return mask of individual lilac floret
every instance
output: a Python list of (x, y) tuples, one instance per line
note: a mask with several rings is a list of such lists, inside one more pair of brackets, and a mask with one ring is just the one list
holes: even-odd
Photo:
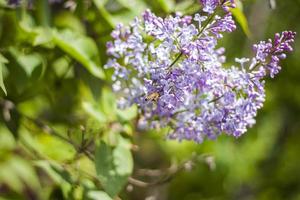
[[(186, 140), (191, 140), (201, 143), (205, 138), (214, 139), (222, 133), (238, 137), (245, 133), (249, 127), (254, 125), (257, 112), (262, 107), (265, 100), (264, 78), (269, 70), (271, 77), (279, 71), (279, 60), (285, 57), (285, 52), (292, 50), (291, 45), (296, 34), (292, 32), (284, 32), (280, 35), (276, 34), (274, 42), (262, 42), (254, 46), (255, 55), (253, 59), (246, 58), (236, 59), (240, 66), (223, 67), (226, 59), (224, 55), (225, 49), (218, 47), (218, 41), (225, 32), (232, 32), (236, 27), (230, 13), (226, 13), (223, 17), (212, 14), (208, 16), (202, 16), (198, 14), (194, 16), (182, 16), (179, 12), (174, 16), (169, 16), (165, 18), (158, 17), (148, 10), (143, 13), (142, 19), (137, 18), (128, 26), (118, 25), (112, 33), (113, 42), (107, 42), (107, 52), (111, 57), (105, 67), (114, 68), (113, 81), (113, 89), (119, 96), (118, 106), (123, 109), (134, 104), (138, 105), (140, 115), (139, 127), (146, 128), (156, 128), (169, 127), (170, 131), (168, 135), (169, 139)], [(221, 2), (217, 1), (219, 7), (232, 3), (232, 1)]]
[(211, 14), (215, 11), (217, 7), (221, 6), (226, 12), (228, 12), (230, 8), (234, 8), (235, 6), (234, 0), (199, 0), (203, 7), (203, 11), (208, 13)]
[(209, 13), (209, 14), (213, 13), (215, 9), (219, 6), (220, 2), (220, 0), (200, 0), (200, 2), (203, 6), (203, 11)]

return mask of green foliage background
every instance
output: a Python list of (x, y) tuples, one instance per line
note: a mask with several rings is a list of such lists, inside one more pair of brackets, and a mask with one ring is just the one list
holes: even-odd
[[(64, 1), (59, 4), (49, 5), (47, 0), (36, 0), (33, 7), (8, 7), (5, 0), (0, 0), (0, 87), (2, 88), (0, 100), (0, 199), (51, 199), (138, 200), (145, 199), (150, 200), (255, 199), (263, 200), (272, 199), (285, 199), (300, 200), (300, 66), (299, 40), (296, 41), (295, 50), (282, 64), (282, 72), (274, 79), (267, 80), (267, 100), (257, 119), (257, 124), (239, 139), (223, 136), (215, 141), (206, 141), (202, 144), (187, 142), (165, 141), (163, 131), (154, 130), (143, 132), (136, 129), (137, 111), (135, 107), (122, 111), (116, 108), (114, 95), (111, 90), (111, 71), (102, 69), (108, 57), (105, 54), (105, 44), (110, 38), (110, 33), (117, 22), (127, 23), (147, 8), (162, 16), (179, 11), (190, 15), (200, 9), (197, 0), (90, 0)], [(239, 25), (236, 32), (225, 37), (222, 43), (227, 49), (228, 62), (234, 61), (234, 57), (251, 56), (251, 43), (271, 37), (274, 33), (289, 29), (300, 33), (300, 0), (277, 0), (275, 9), (269, 8), (269, 0), (244, 0), (238, 2), (238, 8), (233, 13)]]

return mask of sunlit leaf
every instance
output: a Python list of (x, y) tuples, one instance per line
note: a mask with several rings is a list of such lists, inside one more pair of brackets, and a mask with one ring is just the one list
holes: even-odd
[(137, 14), (139, 14), (139, 13), (147, 8), (147, 6), (143, 1), (139, 0), (117, 0), (120, 4), (129, 9), (133, 12)]
[(33, 44), (34, 46), (43, 45), (51, 45), (49, 46), (53, 47), (52, 40), (53, 40), (52, 35), (52, 33), (50, 29), (46, 28), (36, 28), (35, 30), (34, 28), (32, 35), (34, 35), (35, 36), (33, 40)]
[(69, 12), (61, 12), (55, 16), (54, 21), (55, 25), (59, 28), (63, 28), (65, 29), (67, 28), (77, 32), (81, 34), (85, 34), (86, 32), (84, 25), (81, 23), (80, 19), (76, 17), (76, 16)]
[(72, 178), (71, 178), (69, 173), (64, 170), (62, 166), (61, 166), (57, 163), (52, 162), (44, 160), (39, 160), (41, 161), (37, 161), (33, 164), (38, 167), (42, 169), (50, 178), (53, 182), (59, 185), (61, 189), (64, 196), (68, 198), (68, 194), (71, 190), (73, 182)]
[(39, 188), (39, 183), (36, 172), (35, 171), (29, 162), (23, 159), (18, 156), (8, 155), (6, 155), (5, 158), (1, 157), (3, 158), (0, 163), (0, 181), (3, 183), (7, 184), (10, 188), (16, 192), (22, 193), (26, 186), (34, 191), (39, 191), (40, 187)]
[(117, 109), (117, 113), (118, 117), (119, 117), (123, 120), (128, 121), (133, 119), (137, 116), (138, 110), (137, 112), (137, 107), (133, 105), (134, 106), (132, 106), (128, 108), (123, 110)]
[(89, 102), (83, 102), (82, 105), (85, 111), (100, 122), (103, 123), (105, 123), (107, 120), (106, 116), (103, 114), (99, 108), (99, 107), (96, 106)]
[(114, 23), (112, 17), (108, 11), (106, 10), (104, 6), (107, 1), (108, 0), (93, 0), (93, 1), (97, 8), (99, 12), (103, 18), (107, 23), (109, 25), (113, 28), (115, 24)]
[(73, 158), (75, 154), (75, 149), (69, 144), (55, 137), (45, 134), (41, 134), (37, 137), (36, 138), (36, 142), (38, 142), (38, 144), (34, 145), (39, 148), (37, 148), (41, 153), (42, 154), (52, 159), (59, 161), (69, 160)]
[(88, 193), (88, 198), (90, 198), (92, 200), (112, 200), (111, 196), (110, 198), (109, 195), (102, 191), (91, 191), (89, 192)]
[(159, 0), (157, 1), (160, 6), (164, 11), (168, 13), (174, 10), (175, 2), (172, 0)]
[(13, 147), (14, 147), (16, 143), (14, 138), (7, 128), (3, 127), (5, 126), (0, 126), (0, 151), (4, 150), (5, 149), (13, 149)]
[(128, 178), (132, 172), (133, 168), (133, 161), (132, 156), (130, 151), (130, 147), (127, 141), (120, 136), (117, 146), (113, 147), (109, 146), (105, 142), (101, 142), (97, 147), (95, 157), (96, 171), (99, 178), (105, 190), (111, 197), (115, 197), (122, 189), (126, 183)]
[(98, 54), (98, 50), (96, 45), (94, 41), (92, 39), (82, 35), (78, 34), (75, 33), (69, 30), (66, 30), (62, 31), (54, 31), (54, 43), (73, 58), (79, 62), (93, 75), (101, 79), (105, 79), (105, 75), (103, 71), (100, 67), (100, 62)]
[[(180, 1), (177, 5), (176, 3), (174, 10), (182, 12), (184, 12), (184, 13), (188, 11), (189, 8), (193, 7), (200, 7), (194, 4), (194, 0), (186, 0), (181, 2)], [(198, 9), (200, 8), (196, 8)]]
[(6, 6), (7, 4), (8, 3), (4, 0), (0, 0), (0, 6)]
[(4, 64), (8, 63), (8, 61), (0, 52), (0, 63), (6, 63)]
[(103, 109), (103, 113), (105, 113), (110, 120), (115, 120), (116, 116), (116, 101), (115, 96), (111, 89), (105, 88), (103, 88), (99, 104), (100, 104), (102, 111)]
[(236, 8), (232, 8), (231, 11), (233, 15), (236, 19), (239, 24), (244, 32), (247, 36), (247, 37), (251, 37), (251, 33), (249, 27), (247, 19), (244, 13), (243, 12), (242, 7), (242, 3), (239, 1), (237, 1), (237, 5)]
[(3, 67), (5, 63), (8, 63), (8, 61), (1, 53), (0, 55), (0, 86), (3, 91), (5, 94), (6, 96), (7, 94), (7, 92), (4, 84), (3, 75)]
[(30, 77), (35, 69), (38, 67), (43, 65), (43, 60), (39, 53), (35, 53), (29, 54), (25, 54), (21, 52), (15, 48), (10, 48), (10, 51), (11, 53), (15, 58), (17, 62), (22, 68), (26, 73), (27, 76)]
[(61, 162), (71, 160), (73, 159), (76, 153), (76, 151), (72, 145), (58, 137), (54, 136), (51, 135), (42, 131), (37, 127), (33, 127), (34, 125), (33, 126), (32, 124), (32, 128), (36, 128), (35, 133), (36, 131), (36, 135), (32, 136), (34, 132), (30, 132), (22, 126), (21, 127), (20, 132), (20, 136), (23, 141), (24, 141), (33, 148), (37, 152), (41, 155), (52, 160), (54, 160), (57, 162)]

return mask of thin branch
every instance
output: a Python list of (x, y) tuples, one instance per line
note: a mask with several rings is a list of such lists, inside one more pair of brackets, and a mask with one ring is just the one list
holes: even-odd
[(55, 130), (41, 121), (37, 119), (32, 118), (24, 115), (20, 113), (21, 115), (32, 122), (40, 128), (45, 132), (62, 140), (70, 144), (75, 148), (77, 152), (81, 152), (85, 154), (89, 159), (94, 160), (94, 157), (90, 152), (83, 148), (77, 145), (71, 140), (64, 137)]
[[(70, 144), (75, 148), (77, 152), (84, 153), (89, 159), (94, 160), (94, 157), (87, 149), (80, 147), (73, 142), (73, 141), (69, 139), (64, 137), (55, 130), (40, 120), (27, 116), (16, 109), (15, 109), (18, 114), (22, 117), (32, 122), (33, 123), (43, 131), (64, 141)], [(8, 119), (5, 120), (9, 120), (10, 119), (10, 115), (9, 111), (14, 108), (16, 108), (13, 102), (5, 99), (0, 99), (0, 104), (3, 108), (5, 112), (4, 115), (5, 113), (4, 117)]]
[(170, 182), (177, 174), (184, 170), (188, 170), (193, 166), (196, 161), (202, 160), (203, 157), (206, 157), (206, 155), (201, 155), (201, 156), (194, 154), (189, 160), (185, 161), (178, 165), (176, 164), (171, 165), (170, 167), (165, 170), (161, 170), (157, 169), (153, 170), (154, 169), (140, 169), (137, 171), (137, 175), (142, 176), (146, 176), (158, 178), (158, 179), (152, 182), (148, 182), (131, 177), (128, 178), (128, 182), (133, 185), (135, 186), (144, 188), (153, 186), (160, 185)]

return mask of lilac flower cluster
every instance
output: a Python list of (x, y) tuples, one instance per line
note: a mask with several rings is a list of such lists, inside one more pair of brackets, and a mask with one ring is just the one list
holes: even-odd
[[(279, 61), (286, 57), (284, 52), (292, 51), (291, 44), (294, 40), (295, 32), (285, 32), (275, 35), (274, 41), (261, 42), (254, 46), (255, 57), (251, 59), (247, 58), (235, 59), (239, 66), (224, 67), (225, 58), (224, 54), (225, 48), (217, 48), (218, 41), (225, 32), (232, 32), (236, 27), (228, 8), (233, 6), (230, 1), (206, 0), (200, 0), (204, 5), (204, 9), (209, 15), (204, 17), (199, 14), (192, 16), (183, 16), (178, 13), (174, 16), (169, 16), (164, 19), (156, 16), (148, 10), (144, 12), (142, 19), (137, 18), (128, 26), (118, 25), (112, 33), (113, 42), (107, 42), (107, 52), (111, 57), (106, 65), (107, 68), (114, 68), (113, 81), (113, 89), (120, 96), (118, 104), (120, 108), (125, 108), (134, 104), (138, 105), (140, 116), (139, 125), (150, 128), (159, 128), (166, 127), (170, 128), (169, 138), (180, 140), (193, 140), (200, 143), (205, 138), (214, 139), (222, 133), (237, 137), (246, 132), (247, 128), (254, 124), (257, 112), (263, 105), (265, 98), (264, 79), (268, 74), (272, 77), (280, 71)], [(219, 6), (227, 8), (223, 17), (216, 15), (215, 10)]]

